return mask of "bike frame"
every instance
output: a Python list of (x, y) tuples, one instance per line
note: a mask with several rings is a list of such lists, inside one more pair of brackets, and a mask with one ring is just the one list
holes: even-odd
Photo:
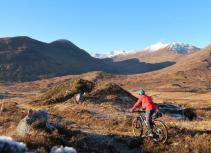
[[(153, 131), (154, 129), (157, 137), (156, 139), (158, 138), (160, 139), (155, 141), (161, 141), (161, 139), (163, 144), (167, 141), (168, 137), (168, 131), (166, 126), (165, 123), (160, 120), (159, 120), (152, 118), (153, 125), (152, 129), (153, 127)], [(139, 121), (141, 125), (140, 124), (141, 128), (141, 132), (140, 130), (141, 133), (140, 136), (143, 136), (148, 137), (147, 133), (149, 132), (149, 131), (143, 111), (136, 111), (140, 114), (133, 120), (134, 121), (132, 122), (137, 124), (134, 124), (133, 125), (133, 132), (135, 132), (134, 135), (137, 136), (138, 136), (134, 130), (136, 128), (136, 129), (140, 128), (140, 127), (135, 127), (137, 126)], [(164, 132), (166, 132), (162, 134), (166, 134), (164, 135), (161, 136), (163, 137), (160, 137), (162, 133), (161, 134), (160, 131), (161, 129)], [(160, 123), (158, 124), (162, 126), (162, 128), (160, 129), (158, 126), (157, 128), (157, 124), (155, 123)], [(145, 126), (147, 131), (143, 131), (143, 127)], [(134, 126), (135, 125), (136, 126), (134, 127)]]
[(141, 114), (140, 114), (138, 118), (141, 120), (141, 123), (145, 123), (144, 124), (147, 128), (148, 130), (147, 122), (146, 124), (145, 116)]

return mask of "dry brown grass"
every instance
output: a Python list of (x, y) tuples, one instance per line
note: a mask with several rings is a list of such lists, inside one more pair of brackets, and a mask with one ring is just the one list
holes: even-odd
[(75, 131), (72, 129), (66, 129), (66, 126), (64, 129), (57, 131), (59, 130), (54, 131), (53, 133), (49, 133), (38, 131), (33, 133), (33, 134), (22, 136), (17, 135), (13, 135), (13, 138), (17, 141), (26, 143), (28, 147), (30, 150), (34, 150), (36, 152), (42, 153), (46, 153), (50, 152), (51, 148), (54, 146), (59, 146), (61, 145), (66, 146), (70, 146), (77, 147), (78, 144), (81, 140), (84, 137), (80, 131)]
[[(7, 104), (4, 106), (9, 110), (2, 112), (0, 119), (1, 124), (0, 129), (0, 134), (5, 135), (14, 136), (17, 140), (26, 142), (30, 147), (36, 149), (37, 152), (44, 152), (49, 151), (49, 146), (57, 144), (68, 144), (72, 146), (74, 142), (80, 141), (74, 137), (70, 140), (70, 137), (66, 138), (57, 133), (55, 134), (44, 136), (37, 136), (37, 138), (21, 138), (15, 136), (15, 129), (18, 123), (26, 114), (26, 109), (32, 108), (37, 109), (43, 108), (47, 109), (50, 113), (59, 115), (64, 117), (64, 124), (70, 131), (75, 130), (80, 130), (87, 133), (96, 133), (100, 135), (104, 134), (108, 135), (113, 134), (120, 136), (124, 135), (132, 137), (131, 120), (134, 114), (129, 113), (129, 107), (125, 107), (112, 104), (113, 99), (112, 95), (108, 95), (105, 100), (100, 103), (93, 102), (93, 99), (84, 103), (78, 104), (68, 101), (47, 106), (36, 106), (29, 103), (34, 97), (50, 87), (62, 83), (73, 76), (66, 76), (66, 77), (37, 81), (28, 83), (8, 85), (5, 84), (0, 86), (0, 90), (9, 92), (10, 96), (4, 100)], [(205, 93), (187, 92), (159, 92), (155, 90), (147, 90), (148, 94), (153, 96), (153, 99), (157, 102), (170, 101), (192, 108), (197, 112), (198, 118), (196, 121), (178, 121), (165, 116), (161, 119), (165, 121), (169, 128), (170, 137), (166, 145), (160, 145), (151, 143), (151, 141), (146, 140), (144, 146), (146, 152), (164, 152), (168, 153), (181, 152), (203, 152), (207, 153), (211, 150), (210, 146), (211, 116), (210, 104), (211, 96), (209, 92)], [(110, 82), (116, 82), (137, 96), (135, 92), (137, 88), (133, 87), (139, 85), (132, 81), (130, 77), (122, 76), (116, 76), (107, 80), (100, 80), (102, 84)], [(87, 76), (91, 79), (96, 77)], [(51, 145), (46, 145), (46, 143)]]
[(15, 133), (16, 126), (17, 126), (19, 122), (26, 114), (26, 110), (24, 109), (19, 108), (17, 104), (17, 103), (12, 102), (8, 103), (10, 102), (4, 102), (2, 111), (0, 113), (0, 134), (3, 135), (11, 135)]

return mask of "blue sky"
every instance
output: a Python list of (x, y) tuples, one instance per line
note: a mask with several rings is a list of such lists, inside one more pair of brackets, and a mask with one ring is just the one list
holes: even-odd
[(0, 7), (1, 12), (0, 15), (1, 22), (0, 27), (0, 37), (25, 35), (42, 41), (49, 42), (58, 39), (64, 38), (71, 41), (80, 47), (90, 52), (105, 52), (115, 50), (128, 50), (141, 49), (156, 42), (181, 42), (190, 43), (200, 47), (204, 47), (211, 43), (211, 0), (125, 0), (1, 0)]

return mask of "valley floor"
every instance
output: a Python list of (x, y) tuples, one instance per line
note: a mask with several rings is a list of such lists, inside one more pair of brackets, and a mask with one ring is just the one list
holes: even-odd
[[(46, 106), (36, 106), (31, 104), (30, 102), (43, 91), (69, 78), (63, 78), (62, 80), (58, 79), (51, 81), (43, 80), (45, 81), (37, 81), (28, 83), (8, 84), (0, 84), (0, 94), (2, 98), (1, 103), (1, 109), (6, 111), (1, 111), (0, 122), (0, 134), (15, 137), (15, 130), (18, 123), (24, 116), (26, 114), (26, 110), (33, 109), (47, 109), (52, 114), (60, 115), (65, 121), (66, 126), (91, 134), (105, 135), (132, 136), (131, 121), (135, 114), (131, 114), (128, 109), (124, 109), (119, 106), (106, 104), (87, 103), (77, 104), (69, 102), (58, 104), (56, 104), (50, 107)], [(145, 138), (142, 148), (145, 153), (153, 152), (172, 153), (176, 152), (187, 153), (191, 152), (196, 153), (211, 153), (211, 96), (210, 92), (204, 93), (180, 92), (164, 92), (148, 91), (149, 95), (152, 95), (154, 101), (161, 103), (165, 101), (173, 102), (188, 107), (193, 108), (197, 114), (197, 120), (193, 121), (179, 121), (167, 116), (160, 118), (167, 123), (169, 131), (169, 141), (164, 145), (156, 144)], [(14, 108), (12, 105), (18, 106)], [(17, 110), (21, 108), (21, 112)]]

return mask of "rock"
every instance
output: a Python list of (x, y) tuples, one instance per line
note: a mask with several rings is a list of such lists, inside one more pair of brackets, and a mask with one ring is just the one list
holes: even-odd
[(13, 138), (2, 136), (0, 136), (0, 152), (3, 153), (27, 153), (28, 151), (28, 150), (25, 144), (24, 143), (20, 143), (13, 140), (11, 139)]
[(184, 114), (186, 117), (187, 118), (190, 120), (195, 120), (197, 117), (196, 113), (191, 109), (189, 108), (187, 108), (184, 110)]
[(48, 112), (44, 110), (40, 110), (36, 111), (29, 110), (29, 111), (26, 117), (20, 121), (16, 129), (17, 133), (21, 135), (29, 134), (35, 130), (42, 130), (46, 132), (51, 132), (55, 130), (56, 129), (61, 129), (62, 127), (62, 126), (56, 123), (49, 122), (48, 119)]
[(180, 106), (179, 105), (168, 102), (166, 102), (162, 104), (157, 104), (157, 105), (162, 113), (170, 116), (179, 120), (192, 120), (196, 119), (197, 115), (196, 114), (191, 108), (187, 108)]
[(86, 94), (84, 93), (78, 93), (77, 95), (76, 93), (75, 100), (78, 104), (79, 103), (84, 101), (85, 99), (84, 95)]
[(26, 120), (29, 125), (31, 125), (37, 121), (39, 120), (40, 122), (41, 120), (40, 124), (44, 124), (45, 125), (48, 121), (48, 114), (46, 110), (42, 110), (34, 111), (34, 113), (31, 109), (28, 113), (27, 118)]
[(71, 147), (66, 147), (60, 146), (62, 147), (57, 148), (59, 147), (54, 147), (52, 148), (50, 153), (77, 153), (75, 149)]
[(20, 121), (16, 129), (17, 133), (20, 135), (25, 135), (25, 134), (30, 132), (31, 128), (31, 127), (28, 123), (27, 125), (27, 120), (28, 116), (25, 117), (25, 118)]

